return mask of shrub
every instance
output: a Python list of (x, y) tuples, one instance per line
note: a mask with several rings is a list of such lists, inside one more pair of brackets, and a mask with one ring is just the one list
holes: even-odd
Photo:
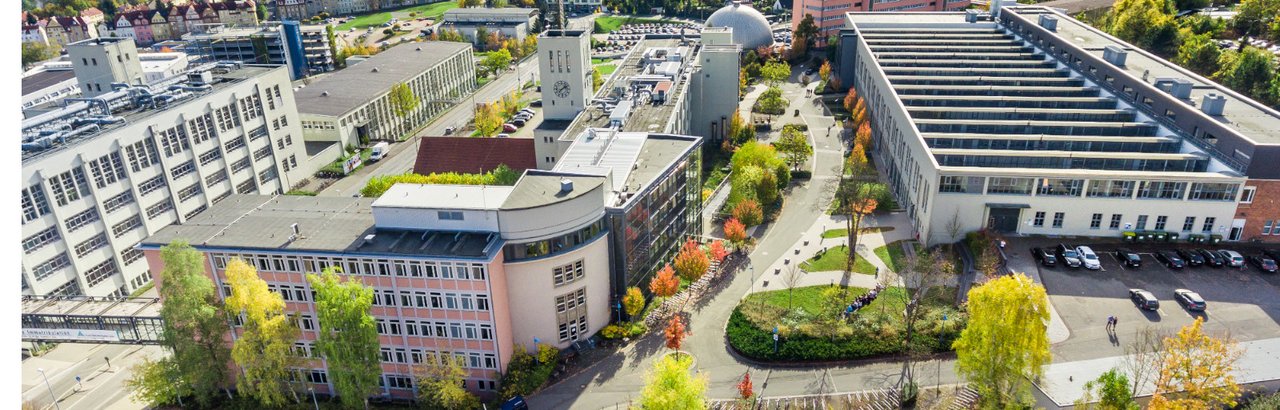
[(521, 175), (505, 165), (501, 165), (492, 171), (482, 174), (444, 173), (435, 173), (427, 175), (408, 173), (397, 175), (390, 175), (373, 177), (360, 192), (363, 197), (379, 197), (395, 184), (400, 183), (425, 184), (450, 184), (473, 185), (514, 185)]
[(742, 201), (735, 205), (732, 211), (732, 216), (747, 227), (758, 225), (763, 222), (763, 211), (758, 202), (749, 199)]
[(611, 324), (606, 326), (602, 329), (600, 333), (601, 337), (608, 339), (619, 339), (628, 335), (628, 329), (618, 324)]
[[(548, 345), (538, 344), (538, 357), (533, 356), (521, 348), (516, 349), (513, 353), (506, 373), (502, 374), (500, 393), (501, 397), (513, 397), (517, 395), (528, 395), (545, 383), (555, 369), (555, 360), (558, 355), (558, 350)], [(549, 360), (543, 360), (544, 352)], [(546, 353), (548, 348), (550, 353)]]

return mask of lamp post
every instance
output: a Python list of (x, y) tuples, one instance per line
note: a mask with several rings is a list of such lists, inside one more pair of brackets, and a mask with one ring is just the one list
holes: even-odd
[(318, 403), (318, 402), (315, 395), (314, 387), (309, 386), (308, 388), (308, 392), (309, 392), (313, 401), (313, 403), (315, 410), (319, 410)]
[(41, 374), (46, 385), (53, 400), (53, 404), (57, 410), (60, 410), (60, 406), (57, 398), (53, 391), (51, 386), (47, 378), (47, 374), (45, 372), (43, 368), (38, 368), (37, 371)]

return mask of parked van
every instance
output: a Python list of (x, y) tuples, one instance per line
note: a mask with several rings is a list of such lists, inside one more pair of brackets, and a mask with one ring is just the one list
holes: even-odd
[(385, 142), (380, 142), (373, 146), (369, 159), (370, 162), (375, 162), (383, 158), (388, 154), (389, 148), (389, 143)]

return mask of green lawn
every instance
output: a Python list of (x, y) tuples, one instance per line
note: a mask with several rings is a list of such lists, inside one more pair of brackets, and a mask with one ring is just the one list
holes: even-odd
[(436, 3), (421, 5), (403, 9), (391, 11), (385, 11), (358, 16), (345, 23), (339, 25), (335, 28), (340, 31), (344, 30), (348, 30), (353, 27), (359, 29), (375, 26), (380, 26), (390, 20), (393, 12), (402, 19), (409, 19), (408, 13), (413, 12), (418, 14), (414, 18), (418, 18), (425, 17), (433, 19), (438, 19), (445, 11), (459, 7), (456, 1), (443, 1)]
[(896, 271), (901, 267), (905, 266), (905, 252), (902, 246), (902, 241), (895, 241), (875, 249), (874, 252), (886, 265), (891, 270)]
[(605, 64), (601, 65), (598, 65), (594, 67), (599, 70), (602, 76), (607, 76), (613, 73), (618, 67), (614, 64)]
[(600, 16), (595, 21), (595, 33), (609, 33), (616, 30), (622, 26), (628, 24), (650, 24), (677, 23), (677, 21), (664, 19), (642, 18), (632, 17)]
[[(789, 299), (792, 309), (798, 309), (809, 315), (818, 315), (822, 313), (822, 292), (827, 286), (797, 287), (790, 291), (784, 290), (760, 292), (749, 294), (741, 304), (759, 304), (763, 298), (764, 304), (778, 307), (787, 308)], [(891, 294), (896, 297), (879, 297), (869, 306), (877, 308), (880, 304), (889, 303), (888, 307), (895, 311), (904, 305), (901, 288), (889, 288), (882, 296)], [(868, 289), (853, 287), (844, 288), (854, 297), (867, 293)]]
[[(822, 235), (823, 238), (843, 238), (847, 236), (847, 229), (842, 228), (840, 229), (833, 229), (825, 231)], [(887, 226), (883, 227), (865, 227), (861, 229), (861, 233), (887, 232), (892, 231), (896, 228), (891, 226)]]
[(602, 64), (613, 60), (614, 59), (593, 58), (592, 57), (591, 62), (594, 65)]
[[(806, 271), (811, 272), (834, 271), (844, 271), (846, 264), (846, 259), (848, 256), (848, 247), (843, 245), (838, 247), (830, 248), (822, 254), (814, 257), (802, 263), (800, 267)], [(874, 274), (876, 270), (875, 266), (869, 263), (865, 258), (860, 257), (855, 260), (852, 272), (862, 274)]]

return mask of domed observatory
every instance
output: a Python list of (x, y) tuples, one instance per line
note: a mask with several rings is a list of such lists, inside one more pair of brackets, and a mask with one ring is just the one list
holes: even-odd
[(714, 12), (706, 21), (706, 27), (731, 27), (734, 42), (742, 46), (744, 50), (751, 50), (763, 46), (767, 46), (773, 43), (772, 31), (764, 15), (747, 3), (735, 1)]

